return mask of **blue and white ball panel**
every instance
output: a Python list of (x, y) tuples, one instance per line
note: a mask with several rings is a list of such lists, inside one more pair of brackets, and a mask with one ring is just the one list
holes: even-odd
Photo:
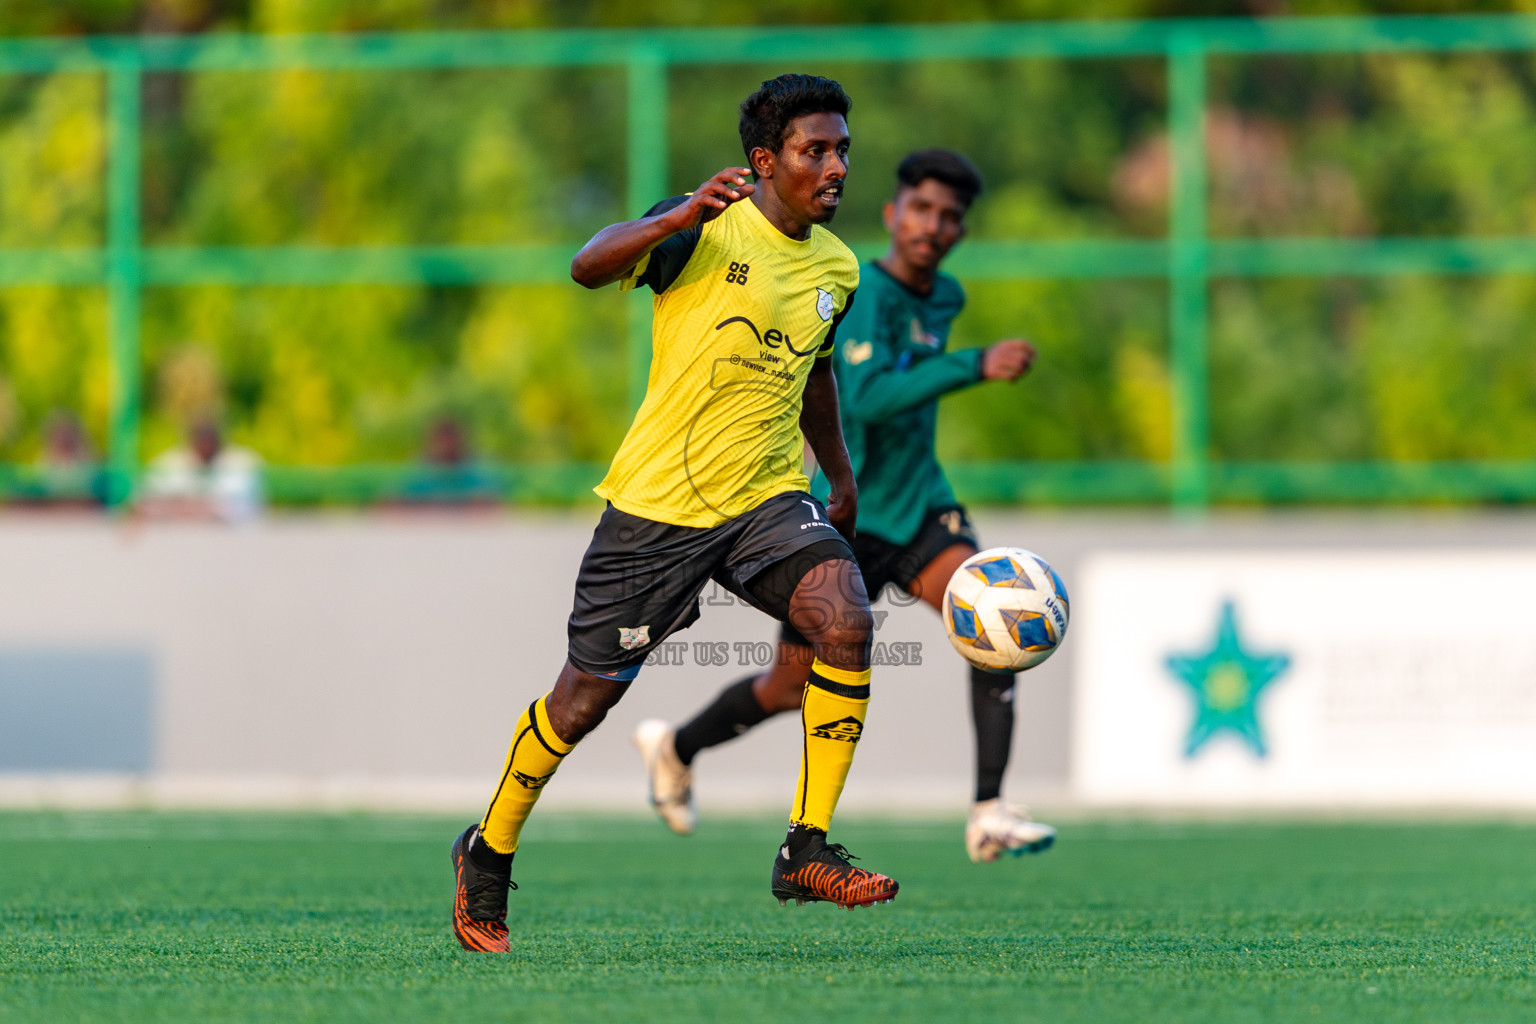
[(974, 607), (953, 595), (947, 595), (948, 610), (947, 621), (952, 640), (958, 644), (963, 644), (980, 650), (991, 651), (996, 649), (980, 625)]
[(975, 556), (965, 562), (963, 568), (988, 586), (1023, 586), (1034, 588), (1023, 567), (1011, 557), (1005, 555), (998, 557), (983, 558)]
[(944, 622), (951, 643), (965, 659), (980, 667), (1005, 671), (1020, 671), (1046, 659), (1061, 642), (1067, 627), (1069, 603), (1064, 583), (1044, 559), (1024, 549), (1003, 547), (986, 550), (967, 559), (951, 578), (945, 595)]
[(1023, 610), (998, 609), (1014, 643), (1022, 650), (1033, 653), (1053, 649), (1057, 644), (1057, 640), (1049, 620), (1041, 613)]

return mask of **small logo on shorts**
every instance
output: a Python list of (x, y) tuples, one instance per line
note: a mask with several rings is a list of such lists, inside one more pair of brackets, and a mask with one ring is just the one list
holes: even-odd
[(831, 524), (821, 519), (819, 513), (820, 507), (817, 503), (805, 499), (801, 499), (801, 503), (807, 505), (810, 510), (812, 518), (811, 522), (801, 524), (799, 529), (803, 529), (820, 526), (831, 528)]
[(649, 631), (649, 624), (633, 628), (617, 627), (620, 633), (619, 644), (624, 650), (635, 650), (650, 643)]

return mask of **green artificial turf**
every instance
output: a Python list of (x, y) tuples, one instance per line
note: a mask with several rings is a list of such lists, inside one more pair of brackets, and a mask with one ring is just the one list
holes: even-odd
[(511, 957), (463, 954), (449, 935), (449, 843), (461, 822), (385, 816), (125, 814), (0, 814), (0, 1021), (455, 1021), (875, 1021), (1498, 1021), (1536, 1021), (1536, 826), (1504, 824), (1068, 823), (1056, 848), (1041, 856), (977, 866), (964, 859), (959, 823), (845, 821), (835, 837), (903, 885), (895, 904), (847, 912), (825, 905), (781, 909), (767, 892), (770, 860), (779, 833), (774, 821), (707, 821), (694, 838), (675, 839), (651, 819), (534, 818), (516, 866)]

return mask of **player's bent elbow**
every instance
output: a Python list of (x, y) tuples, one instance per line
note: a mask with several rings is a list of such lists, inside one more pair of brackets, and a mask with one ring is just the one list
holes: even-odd
[(579, 256), (571, 263), (571, 278), (577, 283), (588, 289), (599, 289), (614, 280), (610, 277), (606, 278), (596, 272), (593, 268), (586, 266)]
[(613, 254), (609, 252), (600, 244), (589, 243), (576, 253), (571, 262), (571, 277), (577, 283), (589, 289), (598, 289), (619, 280), (634, 265), (614, 268)]

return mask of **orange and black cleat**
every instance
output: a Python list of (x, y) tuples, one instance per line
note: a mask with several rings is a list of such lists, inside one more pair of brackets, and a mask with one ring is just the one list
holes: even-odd
[(823, 833), (812, 831), (809, 844), (792, 858), (787, 845), (782, 847), (775, 859), (772, 877), (772, 893), (783, 907), (792, 899), (799, 905), (820, 901), (829, 901), (846, 909), (891, 902), (898, 892), (899, 884), (889, 877), (852, 866), (848, 861), (855, 858), (840, 844), (827, 844)]
[(486, 953), (509, 952), (508, 930), (506, 922), (508, 891), (516, 888), (508, 873), (489, 871), (476, 864), (468, 853), (475, 842), (482, 842), (476, 824), (469, 827), (455, 839), (450, 851), (456, 880), (453, 926), (454, 935), (466, 950)]

